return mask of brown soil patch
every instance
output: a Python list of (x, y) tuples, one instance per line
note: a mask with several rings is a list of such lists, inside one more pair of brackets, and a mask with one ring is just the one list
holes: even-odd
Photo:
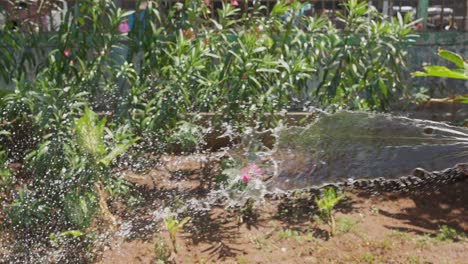
[[(348, 192), (345, 199), (336, 209), (339, 234), (334, 237), (328, 238), (327, 226), (314, 220), (314, 211), (310, 208), (298, 205), (285, 211), (278, 211), (280, 201), (268, 201), (258, 206), (257, 217), (241, 224), (235, 213), (219, 208), (212, 209), (205, 214), (194, 215), (191, 220), (178, 235), (177, 240), (178, 254), (172, 254), (170, 260), (174, 263), (468, 263), (468, 243), (465, 238), (455, 241), (442, 241), (436, 237), (442, 224), (455, 229), (460, 234), (468, 232), (468, 181), (443, 186), (439, 190), (428, 193), (367, 195), (354, 192)], [(167, 199), (177, 197), (179, 187), (191, 197), (199, 196), (203, 189), (190, 180), (170, 189), (162, 188), (170, 185), (162, 184), (157, 190), (146, 191), (146, 205), (130, 214), (119, 213), (122, 219), (133, 219), (133, 228), (138, 235), (114, 241), (104, 252), (99, 263), (156, 263), (157, 257), (154, 245), (164, 243), (171, 249), (171, 244), (160, 220), (151, 217), (153, 210)], [(156, 188), (157, 180), (150, 186)]]

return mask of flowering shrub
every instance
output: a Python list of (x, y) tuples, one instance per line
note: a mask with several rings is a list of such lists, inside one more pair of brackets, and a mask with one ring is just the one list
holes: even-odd
[(251, 178), (252, 179), (259, 178), (264, 172), (264, 170), (260, 168), (254, 163), (250, 163), (250, 164), (246, 166), (241, 169), (241, 181), (245, 183), (246, 184), (248, 184)]
[(261, 168), (254, 162), (250, 162), (239, 168), (230, 168), (223, 171), (223, 174), (227, 176), (226, 184), (217, 192), (227, 199), (227, 207), (234, 207), (247, 205), (252, 208), (255, 202), (262, 201), (267, 192), (266, 184), (264, 180), (265, 176), (265, 170)]
[[(141, 144), (145, 149), (171, 145), (158, 143), (163, 140), (195, 149), (201, 138), (198, 128), (187, 123), (190, 112), (212, 112), (219, 124), (227, 123), (236, 130), (258, 121), (269, 121), (278, 111), (303, 109), (309, 106), (372, 109), (386, 108), (389, 99), (401, 86), (399, 73), (404, 63), (405, 49), (410, 42), (413, 25), (404, 19), (390, 20), (368, 7), (365, 1), (350, 0), (344, 5), (346, 12), (338, 15), (345, 25), (343, 30), (337, 28), (325, 17), (309, 17), (298, 15), (303, 5), (298, 1), (277, 1), (268, 17), (258, 2), (241, 14), (238, 0), (223, 1), (222, 8), (211, 14), (212, 1), (178, 1), (172, 6), (161, 0), (149, 1), (146, 10), (135, 10), (133, 17), (107, 0), (79, 0), (70, 8), (58, 30), (46, 35), (35, 32), (21, 32), (0, 28), (0, 41), (3, 45), (0, 60), (0, 81), (5, 83), (0, 89), (0, 123), (9, 134), (14, 135), (15, 127), (26, 125), (31, 142), (20, 154), (29, 180), (17, 197), (11, 197), (9, 208), (11, 223), (29, 223), (23, 226), (28, 229), (54, 217), (66, 223), (56, 227), (85, 228), (99, 204), (96, 183), (111, 186), (111, 160), (128, 149), (120, 143), (135, 143), (133, 135), (142, 137)], [(224, 171), (228, 179), (219, 192), (228, 199), (228, 205), (250, 207), (268, 192), (264, 179), (266, 173), (259, 163), (251, 161)], [(98, 144), (77, 142), (80, 127), (95, 128)], [(17, 149), (4, 148), (5, 159), (9, 159)], [(89, 122), (80, 122), (83, 126), (74, 126), (85, 114), (90, 116)], [(105, 123), (91, 111), (109, 116)], [(9, 173), (2, 169), (2, 180), (9, 179)], [(0, 136), (0, 146), (10, 139)], [(84, 129), (81, 136), (91, 139)], [(265, 127), (272, 123), (257, 122)]]

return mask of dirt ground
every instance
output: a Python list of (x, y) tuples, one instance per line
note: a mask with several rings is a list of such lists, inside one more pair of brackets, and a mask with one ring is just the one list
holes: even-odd
[[(336, 207), (337, 235), (329, 238), (328, 226), (318, 219), (311, 207), (299, 203), (285, 206), (278, 201), (267, 201), (257, 206), (257, 217), (240, 223), (239, 218), (235, 213), (219, 208), (214, 208), (207, 213), (192, 218), (177, 235), (177, 245), (178, 253), (168, 253), (172, 248), (168, 234), (161, 223), (151, 223), (149, 206), (156, 207), (161, 198), (190, 190), (196, 195), (204, 192), (196, 185), (179, 183), (176, 191), (167, 189), (171, 184), (160, 183), (167, 187), (149, 191), (145, 200), (149, 204), (139, 211), (130, 213), (121, 211), (115, 213), (124, 220), (131, 218), (139, 235), (122, 239), (117, 238), (107, 246), (98, 263), (294, 263), (468, 263), (468, 241), (464, 234), (468, 232), (468, 181), (454, 183), (427, 193), (399, 194), (382, 194), (371, 196), (351, 191), (346, 192), (346, 198)], [(150, 184), (157, 185), (157, 172)], [(444, 226), (454, 229), (453, 233), (440, 228)]]

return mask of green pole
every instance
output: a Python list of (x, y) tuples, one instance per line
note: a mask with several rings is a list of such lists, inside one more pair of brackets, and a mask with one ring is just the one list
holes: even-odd
[(429, 2), (429, 0), (419, 0), (418, 4), (418, 8), (417, 13), (418, 19), (422, 19), (421, 23), (423, 24), (423, 28), (426, 28), (427, 20), (428, 13), (427, 13)]

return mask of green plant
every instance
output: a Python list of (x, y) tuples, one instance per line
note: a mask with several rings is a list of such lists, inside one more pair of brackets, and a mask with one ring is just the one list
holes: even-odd
[(179, 121), (177, 125), (176, 129), (169, 137), (167, 141), (170, 146), (173, 146), (169, 149), (176, 149), (178, 146), (182, 152), (189, 152), (193, 151), (202, 144), (203, 140), (203, 129), (202, 127), (187, 121)]
[[(112, 169), (119, 157), (124, 156), (137, 141), (136, 136), (142, 137), (140, 149), (144, 151), (164, 151), (178, 144), (185, 151), (196, 150), (203, 142), (204, 130), (190, 114), (200, 112), (213, 112), (213, 122), (206, 125), (214, 129), (232, 128), (238, 132), (251, 125), (268, 126), (275, 125), (280, 117), (276, 113), (283, 110), (295, 110), (310, 106), (328, 108), (383, 109), (398, 90), (404, 65), (406, 48), (412, 41), (411, 24), (407, 18), (387, 19), (361, 1), (349, 0), (345, 6), (346, 12), (338, 15), (345, 24), (345, 29), (339, 29), (324, 17), (306, 17), (298, 15), (303, 5), (298, 1), (277, 1), (269, 17), (264, 15), (266, 8), (257, 2), (243, 14), (239, 8), (226, 3), (214, 14), (217, 19), (211, 19), (211, 9), (201, 1), (179, 1), (170, 7), (167, 1), (150, 1), (146, 10), (126, 12), (107, 0), (74, 1), (57, 30), (45, 34), (41, 31), (0, 28), (0, 41), (3, 45), (0, 60), (0, 144), (5, 154), (0, 159), (1, 188), (8, 196), (6, 210), (9, 222), (17, 233), (30, 234), (37, 228), (64, 230), (87, 229), (98, 211), (108, 215), (106, 191), (112, 198), (128, 193), (131, 186), (113, 176)], [(255, 203), (267, 192), (262, 177), (248, 176), (245, 181), (239, 168), (219, 184), (230, 188), (228, 199), (245, 208), (245, 214), (253, 211)], [(24, 166), (24, 185), (17, 191), (12, 191), (12, 177), (6, 166), (7, 160), (22, 161)], [(16, 135), (18, 128), (27, 129), (28, 139), (21, 142), (10, 141), (6, 134)], [(134, 15), (134, 25), (129, 32), (119, 30), (121, 24), (130, 15)]]
[(441, 225), (435, 237), (436, 240), (439, 241), (458, 241), (466, 238), (466, 237), (465, 233), (461, 232), (459, 232), (455, 229), (449, 227), (445, 225)]
[(44, 203), (42, 199), (38, 199), (34, 197), (32, 192), (27, 189), (23, 187), (16, 194), (16, 196), (12, 203), (5, 210), (8, 216), (8, 220), (16, 227), (19, 227), (21, 231), (21, 229), (34, 229), (45, 222), (48, 217), (48, 213), (49, 209)]
[(88, 192), (80, 194), (73, 193), (67, 194), (64, 198), (64, 208), (65, 214), (67, 218), (73, 225), (81, 230), (83, 230), (90, 225), (92, 219), (95, 213), (97, 204), (96, 198), (94, 193)]
[[(468, 80), (468, 63), (464, 60), (462, 56), (453, 52), (447, 50), (439, 49), (437, 54), (440, 57), (454, 64), (456, 68), (451, 69), (444, 66), (440, 66), (430, 65), (424, 67), (425, 72), (414, 72), (412, 75), (416, 77), (436, 77), (457, 79), (464, 80)], [(457, 101), (464, 103), (468, 103), (468, 96), (460, 95), (453, 98)]]
[(379, 215), (380, 213), (380, 212), (379, 208), (378, 208), (374, 206), (373, 205), (370, 209), (371, 214), (375, 215)]
[(376, 257), (371, 253), (369, 252), (364, 254), (360, 257), (359, 261), (361, 262), (368, 263), (375, 263), (376, 259)]
[(394, 238), (398, 239), (402, 241), (408, 241), (413, 237), (408, 233), (403, 231), (397, 230), (392, 230), (388, 236)]
[(349, 232), (357, 223), (358, 221), (356, 220), (344, 217), (339, 217), (341, 218), (337, 218), (335, 222), (336, 222), (336, 230), (338, 234), (345, 233)]
[(334, 236), (336, 233), (336, 223), (335, 219), (333, 215), (333, 210), (335, 206), (340, 200), (344, 198), (344, 195), (341, 195), (337, 196), (334, 189), (333, 188), (330, 188), (323, 190), (323, 194), (321, 198), (315, 197), (315, 202), (322, 218), (325, 220), (330, 227), (330, 236)]
[(64, 241), (64, 240), (71, 239), (69, 238), (74, 239), (80, 237), (84, 235), (84, 233), (78, 230), (66, 230), (68, 231), (64, 231), (58, 234), (54, 234), (54, 233), (49, 234), (49, 239), (51, 244), (56, 247), (60, 246)]
[(289, 229), (281, 229), (278, 233), (278, 240), (286, 240), (288, 239), (295, 238), (297, 239), (300, 235), (301, 237), (301, 232), (297, 230)]
[(240, 224), (247, 220), (255, 217), (255, 204), (263, 199), (266, 192), (266, 186), (263, 179), (265, 171), (254, 162), (250, 161), (248, 165), (243, 164), (240, 162), (235, 162), (231, 163), (233, 167), (223, 170), (222, 174), (226, 176), (224, 183), (218, 192), (222, 197), (226, 198), (227, 206), (236, 209), (240, 208), (237, 215)]
[(106, 150), (106, 146), (104, 142), (104, 130), (106, 122), (106, 118), (99, 120), (97, 114), (86, 107), (84, 111), (84, 115), (76, 122), (76, 144), (84, 154), (89, 156), (94, 162), (97, 165), (101, 164), (105, 166), (109, 165), (114, 159), (127, 151), (138, 139), (133, 139), (129, 136), (123, 143), (112, 145), (110, 151)]
[[(12, 176), (10, 171), (6, 165), (7, 159), (5, 151), (0, 151), (0, 190), (5, 191), (9, 190), (12, 185), (14, 181), (13, 176)], [(0, 133), (1, 135), (1, 130)]]
[(434, 242), (433, 238), (431, 238), (430, 234), (425, 234), (421, 236), (416, 240), (416, 247), (422, 249), (426, 248)]
[(442, 58), (454, 64), (457, 68), (451, 69), (444, 66), (432, 66), (432, 65), (424, 67), (425, 72), (417, 72), (413, 73), (413, 76), (420, 77), (438, 77), (459, 79), (464, 80), (468, 80), (468, 65), (465, 61), (460, 55), (453, 52), (447, 50), (439, 49), (437, 54)]
[(179, 230), (190, 220), (190, 217), (185, 217), (184, 219), (180, 220), (176, 219), (173, 215), (171, 215), (164, 218), (164, 222), (166, 230), (169, 232), (170, 239), (172, 244), (174, 253), (177, 253), (176, 240), (176, 235)]
[(171, 251), (165, 242), (159, 237), (158, 237), (154, 245), (154, 250), (156, 257), (156, 263), (168, 263), (171, 253)]

